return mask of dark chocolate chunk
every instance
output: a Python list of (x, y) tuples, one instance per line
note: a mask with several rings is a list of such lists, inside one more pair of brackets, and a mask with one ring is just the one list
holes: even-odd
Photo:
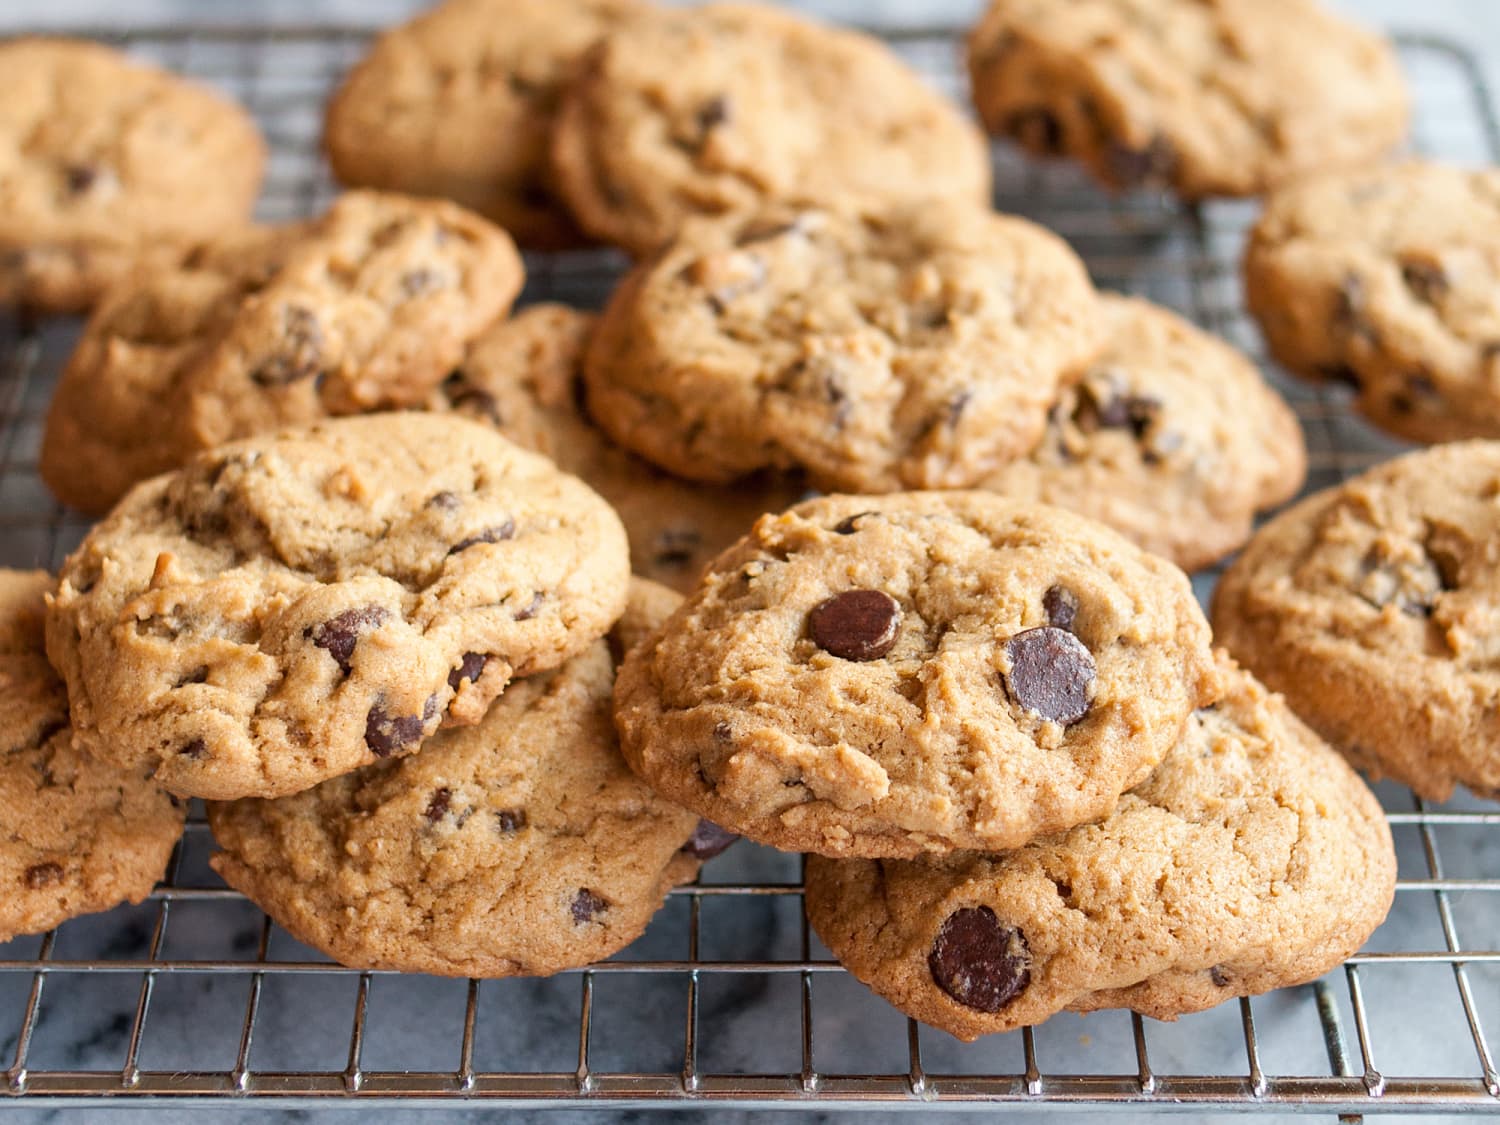
[(866, 517), (877, 515), (875, 511), (865, 511), (853, 514), (840, 521), (833, 529), (835, 533), (842, 535), (849, 535), (858, 530), (858, 521)]
[(461, 552), (471, 547), (482, 544), (491, 544), (511, 539), (515, 530), (514, 520), (506, 518), (503, 523), (486, 528), (459, 541), (447, 552), (450, 556)]
[(858, 661), (869, 661), (884, 656), (894, 646), (901, 617), (900, 605), (883, 591), (860, 589), (843, 592), (827, 598), (813, 609), (808, 617), (811, 637), (822, 649), (841, 658)]
[(1012, 664), (1007, 680), (1010, 695), (1023, 709), (1037, 713), (1045, 719), (1068, 725), (1083, 719), (1090, 707), (1089, 688), (1096, 676), (1095, 662), (1090, 652), (1077, 637), (1064, 629), (1050, 626), (1028, 630), (1015, 635), (1005, 645)]
[(1072, 591), (1061, 585), (1054, 585), (1047, 590), (1043, 597), (1043, 607), (1052, 626), (1072, 632), (1079, 605), (1078, 598)]
[(610, 903), (587, 888), (580, 888), (574, 897), (571, 906), (571, 911), (573, 919), (576, 924), (583, 924), (592, 920), (595, 916), (608, 910)]
[(284, 308), (282, 315), (282, 335), (273, 351), (252, 370), (250, 376), (253, 381), (262, 386), (283, 386), (320, 374), (323, 360), (322, 350), (323, 336), (316, 316), (310, 309), (292, 305)]
[(1209, 969), (1211, 979), (1214, 985), (1221, 988), (1228, 987), (1231, 982), (1231, 978), (1221, 965), (1215, 965)]
[(372, 753), (381, 758), (387, 757), (420, 741), (437, 710), (437, 696), (428, 697), (422, 715), (392, 716), (386, 711), (383, 702), (377, 702), (368, 713), (364, 741)]
[(390, 616), (389, 612), (381, 606), (371, 605), (347, 610), (326, 622), (309, 628), (304, 635), (310, 637), (314, 645), (328, 651), (345, 675), (350, 672), (352, 656), (360, 635), (383, 624)]
[(450, 809), (451, 791), (445, 787), (437, 790), (433, 793), (424, 811), (424, 816), (429, 824), (434, 824), (445, 816)]
[(183, 745), (178, 751), (179, 756), (194, 760), (200, 760), (206, 755), (207, 749), (205, 740), (201, 738), (196, 738)]
[(739, 835), (728, 831), (705, 819), (700, 819), (689, 839), (680, 850), (700, 860), (707, 860), (720, 854), (741, 838)]
[(929, 970), (936, 984), (953, 999), (968, 1008), (987, 1013), (999, 1012), (1021, 995), (1031, 983), (1031, 957), (1027, 941), (1022, 930), (1001, 925), (992, 908), (981, 906), (958, 909), (944, 921), (934, 941), (928, 957)]
[(449, 686), (457, 691), (465, 680), (474, 683), (479, 679), (489, 659), (486, 654), (476, 653), (471, 652), (464, 655), (459, 666), (451, 671), (448, 677)]
[(69, 165), (65, 172), (67, 189), (71, 194), (78, 195), (86, 193), (93, 187), (100, 177), (100, 170), (97, 166), (89, 164)]

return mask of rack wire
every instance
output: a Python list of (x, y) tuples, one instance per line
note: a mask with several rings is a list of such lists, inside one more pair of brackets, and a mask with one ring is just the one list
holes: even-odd
[[(1500, 944), (1500, 809), (1465, 797), (1435, 808), (1397, 787), (1380, 786), (1401, 859), (1395, 910), (1364, 951), (1314, 985), (1241, 1001), (1168, 1025), (1123, 1012), (1072, 1016), (968, 1046), (902, 1017), (854, 983), (810, 933), (802, 914), (799, 859), (743, 843), (708, 865), (698, 883), (677, 890), (641, 941), (608, 962), (546, 980), (463, 982), (345, 970), (295, 942), (208, 870), (211, 842), (199, 809), (152, 899), (0, 946), (0, 1086), (15, 1105), (137, 1104), (470, 1104), (936, 1108), (1012, 1102), (1028, 1106), (1301, 1111), (1346, 1115), (1391, 1111), (1500, 1112)], [(1039, 219), (1073, 241), (1100, 283), (1168, 303), (1253, 354), (1300, 414), (1312, 452), (1309, 488), (1325, 487), (1401, 449), (1354, 419), (1341, 392), (1296, 384), (1268, 366), (1242, 310), (1235, 263), (1254, 206), (1227, 202), (1185, 211), (1154, 197), (1106, 198), (1068, 166), (1041, 166), (996, 150), (997, 206)], [(261, 215), (276, 220), (317, 210), (334, 192), (316, 152), (320, 109), (329, 87), (363, 50), (368, 28), (203, 28), (96, 36), (226, 89), (256, 113), (274, 149)], [(88, 526), (53, 503), (36, 474), (36, 456), (49, 389), (78, 331), (76, 323), (25, 323), (0, 313), (0, 566), (56, 565)], [(1491, 162), (1500, 156), (1500, 132), (1480, 68), (1460, 46), (1436, 39), (1404, 36), (1398, 45), (1417, 94), (1416, 150), (1445, 158)], [(594, 251), (530, 259), (526, 298), (599, 305), (624, 264), (616, 254)], [(954, 28), (914, 28), (885, 35), (935, 85), (962, 96)], [(1197, 578), (1205, 596), (1216, 575)]]

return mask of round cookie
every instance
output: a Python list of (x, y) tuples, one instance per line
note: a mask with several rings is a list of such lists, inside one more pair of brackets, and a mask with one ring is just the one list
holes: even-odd
[(796, 481), (766, 474), (719, 487), (681, 481), (615, 445), (589, 418), (583, 404), (581, 363), (595, 317), (563, 306), (546, 304), (531, 307), (496, 325), (475, 344), (462, 366), (442, 386), (443, 405), (489, 422), (517, 444), (542, 453), (598, 491), (619, 514), (630, 541), (633, 573), (682, 590), (693, 588), (707, 563), (747, 532), (758, 515), (787, 508), (806, 492)]
[(548, 249), (575, 244), (584, 238), (552, 195), (546, 155), (562, 86), (580, 55), (603, 35), (642, 9), (637, 0), (451, 0), (379, 36), (368, 55), (351, 71), (329, 104), (323, 144), (336, 175), (344, 184), (450, 198), (501, 224), (523, 245)]
[(1216, 636), (1246, 667), (1279, 692), (1311, 726), (1370, 773), (1400, 780), (1428, 799), (1446, 800), (1460, 782), (1479, 795), (1500, 798), (1500, 546), (1500, 442), (1445, 445), (1388, 462), (1334, 489), (1311, 496), (1260, 529), (1216, 588), (1213, 609)]
[(309, 424), (327, 416), (419, 405), (461, 360), (469, 343), (507, 310), (522, 285), (523, 267), (506, 233), (453, 204), (359, 191), (343, 196), (320, 218), (309, 223), (226, 234), (196, 249), (180, 266), (146, 274), (105, 301), (92, 316), (52, 399), (40, 457), (40, 473), (61, 501), (94, 514), (107, 510), (133, 483), (180, 465), (198, 451), (278, 427)]
[(671, 246), (627, 277), (610, 300), (585, 360), (588, 402), (593, 417), (620, 443), (681, 477), (720, 482), (766, 468), (805, 468), (817, 488), (857, 492), (968, 486), (1036, 445), (1057, 392), (1096, 354), (1103, 337), (1098, 304), (1082, 263), (1060, 239), (1027, 221), (956, 204), (843, 202), (821, 208), (775, 203), (757, 212), (689, 222)]
[(267, 150), (250, 116), (217, 93), (94, 43), (60, 39), (19, 38), (0, 43), (0, 303), (56, 313), (83, 311), (142, 260), (171, 261), (187, 244), (246, 222), (259, 192)]
[(1173, 313), (1145, 300), (1103, 294), (1106, 348), (1077, 384), (1065, 390), (1052, 411), (1044, 439), (1030, 454), (983, 480), (979, 486), (1018, 499), (1058, 505), (1108, 524), (1139, 545), (1190, 570), (1209, 565), (1241, 546), (1250, 535), (1255, 512), (1289, 500), (1301, 487), (1306, 472), (1306, 447), (1295, 415), (1261, 377), (1254, 365), (1232, 347)]
[(1358, 409), (1380, 427), (1411, 440), (1431, 442), (1500, 436), (1500, 225), (1500, 169), (1471, 170), (1414, 162), (1393, 167), (1309, 181), (1271, 196), (1247, 246), (1244, 264), (1247, 301), (1275, 357), (1301, 376), (1353, 385)]
[[(698, 817), (655, 795), (621, 760), (611, 723), (610, 696), (616, 662), (606, 641), (598, 639), (559, 669), (515, 683), (475, 726), (440, 733), (412, 758), (375, 765), (290, 797), (209, 805), (209, 821), (221, 850), (211, 860), (214, 869), (296, 937), (350, 966), (467, 977), (546, 975), (606, 958), (639, 936), (672, 887), (693, 878), (701, 860), (691, 849)], [(652, 629), (678, 598), (635, 582), (623, 632), (627, 635)]]
[(67, 681), (77, 738), (95, 755), (123, 765), (151, 763), (161, 784), (175, 793), (218, 799), (289, 794), (375, 760), (414, 751), (441, 723), (473, 724), (512, 677), (546, 671), (578, 652), (621, 614), (628, 575), (626, 541), (616, 516), (599, 497), (543, 458), (521, 450), (485, 426), (454, 416), (412, 413), (342, 419), (223, 446), (134, 489), (67, 561), (48, 614), (47, 653)]
[(46, 660), (43, 645), (44, 594), (53, 586), (49, 574), (0, 569), (0, 805), (5, 811), (0, 852), (0, 943), (20, 934), (41, 933), (76, 915), (105, 910), (125, 901), (143, 902), (158, 881), (182, 832), (185, 809), (149, 780), (147, 769), (115, 767), (92, 759), (73, 746), (64, 687)]
[(1037, 1024), (1059, 1011), (1128, 1008), (1157, 1019), (1171, 1019), (1227, 1000), (1316, 979), (1355, 952), (1383, 920), (1393, 900), (1396, 861), (1389, 829), (1374, 797), (1353, 772), (1275, 696), (1226, 660), (1224, 699), (1191, 717), (1181, 739), (1153, 774), (1104, 819), (997, 856), (962, 852), (942, 859), (887, 861), (808, 858), (805, 907), (813, 928), (849, 971), (905, 1013), (965, 1040)]
[(990, 132), (1017, 140), (1034, 153), (1079, 158), (1102, 183), (1119, 190), (1148, 185), (1169, 187), (1184, 198), (1256, 195), (1312, 172), (1365, 165), (1402, 141), (1409, 121), (1408, 92), (1394, 53), (1386, 40), (1332, 14), (1316, 0), (994, 0), (968, 40), (969, 66), (976, 109)]
[(715, 561), (700, 586), (657, 636), (627, 658), (616, 687), (616, 719), (627, 761), (658, 791), (732, 831), (778, 848), (837, 856), (906, 856), (964, 848), (1002, 849), (1103, 815), (1174, 745), (1191, 710), (1213, 700), (1218, 687), (1206, 623), (1181, 572), (1103, 527), (1059, 509), (1019, 504), (983, 492), (820, 498), (758, 521), (748, 538)]
[(816, 23), (766, 5), (710, 4), (701, 7), (651, 10), (619, 25), (585, 55), (558, 111), (551, 153), (558, 186), (582, 228), (641, 257), (657, 250), (693, 215), (717, 214), (790, 197), (824, 200), (851, 194), (945, 198), (980, 206), (990, 199), (990, 164), (983, 138), (952, 104), (929, 87), (884, 45), (868, 36)]

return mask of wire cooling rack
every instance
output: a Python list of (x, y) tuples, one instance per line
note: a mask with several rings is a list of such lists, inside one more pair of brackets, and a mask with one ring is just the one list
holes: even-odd
[[(13, 1104), (137, 1103), (460, 1104), (688, 1105), (931, 1108), (1007, 1102), (1028, 1106), (1301, 1111), (1353, 1115), (1391, 1110), (1500, 1111), (1500, 1076), (1492, 1043), (1500, 1018), (1500, 808), (1465, 798), (1432, 808), (1398, 787), (1379, 788), (1397, 840), (1401, 875), (1392, 916), (1362, 952), (1323, 980), (1164, 1024), (1121, 1012), (1058, 1016), (1042, 1026), (965, 1045), (902, 1017), (849, 978), (810, 934), (802, 915), (800, 860), (743, 843), (707, 866), (698, 884), (676, 890), (644, 938), (609, 962), (544, 980), (465, 982), (344, 970), (294, 941), (209, 871), (210, 837), (197, 808), (164, 882), (148, 901), (0, 946), (0, 1073)], [(1068, 166), (1039, 166), (997, 150), (997, 205), (1041, 220), (1074, 242), (1101, 284), (1151, 296), (1263, 358), (1241, 305), (1235, 262), (1254, 205), (1224, 202), (1185, 212), (1158, 198), (1106, 199)], [(334, 192), (316, 152), (320, 107), (330, 85), (362, 52), (368, 29), (322, 27), (278, 30), (190, 29), (97, 36), (227, 89), (257, 114), (274, 148), (262, 216), (273, 221), (317, 210)], [(0, 566), (56, 565), (88, 526), (52, 504), (34, 466), (47, 397), (78, 329), (75, 323), (24, 324), (0, 314)], [(1399, 45), (1418, 97), (1415, 148), (1439, 157), (1493, 162), (1500, 153), (1500, 132), (1478, 67), (1456, 44), (1406, 37)], [(1311, 449), (1311, 488), (1327, 486), (1401, 449), (1355, 420), (1340, 394), (1298, 384), (1266, 370), (1301, 416)], [(532, 258), (526, 298), (599, 305), (624, 262), (609, 252)], [(913, 29), (890, 35), (897, 48), (937, 85), (961, 97), (954, 29)]]

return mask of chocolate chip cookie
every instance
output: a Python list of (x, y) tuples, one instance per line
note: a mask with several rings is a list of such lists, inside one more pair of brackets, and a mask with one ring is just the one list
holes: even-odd
[(185, 245), (247, 222), (260, 187), (267, 149), (246, 112), (210, 90), (96, 44), (60, 39), (21, 38), (0, 43), (0, 304), (58, 313), (83, 311), (142, 260), (170, 261)]
[(1446, 800), (1459, 783), (1484, 796), (1500, 797), (1500, 579), (1496, 576), (1500, 533), (1500, 443), (1449, 444), (1391, 461), (1339, 487), (1313, 495), (1263, 527), (1223, 578), (1213, 599), (1216, 634), (1236, 657), (1287, 700), (1310, 725), (1372, 774), (1396, 778), (1429, 799)]
[(1409, 439), (1429, 442), (1500, 436), (1500, 192), (1500, 172), (1416, 163), (1311, 181), (1273, 195), (1250, 238), (1244, 262), (1247, 300), (1276, 358), (1304, 377), (1352, 385), (1360, 411), (1382, 428)]
[(127, 766), (151, 764), (160, 783), (175, 793), (219, 799), (290, 794), (375, 760), (413, 752), (443, 723), (473, 724), (512, 677), (553, 669), (602, 634), (622, 610), (628, 574), (626, 541), (616, 516), (600, 498), (543, 458), (519, 449), (485, 426), (451, 415), (409, 413), (342, 419), (222, 446), (134, 489), (66, 562), (48, 617), (48, 655), (67, 681), (77, 738), (97, 756)]
[(369, 54), (350, 72), (328, 107), (324, 144), (335, 173), (344, 184), (450, 198), (498, 222), (525, 246), (552, 248), (578, 243), (583, 237), (553, 196), (547, 170), (547, 151), (563, 83), (584, 49), (643, 7), (637, 0), (449, 0), (437, 7), (379, 36)]
[(1107, 813), (1174, 745), (1191, 710), (1213, 700), (1218, 688), (1206, 623), (1181, 572), (1101, 526), (1059, 509), (1015, 503), (985, 492), (820, 498), (758, 521), (748, 538), (715, 561), (698, 589), (656, 636), (627, 657), (616, 688), (616, 718), (626, 759), (656, 790), (735, 832), (780, 848), (838, 856), (905, 856), (963, 848), (1008, 848)]
[(1180, 740), (1153, 774), (1102, 820), (997, 856), (971, 853), (911, 861), (808, 859), (806, 909), (817, 934), (853, 974), (906, 1013), (963, 1039), (1038, 1024), (1057, 1011), (1128, 1008), (1160, 1020), (1207, 1008), (1225, 1000), (1313, 980), (1355, 952), (1385, 917), (1393, 898), (1396, 864), (1389, 828), (1374, 797), (1342, 760), (1254, 679), (1225, 661), (1225, 698), (1192, 716)]
[(1265, 383), (1252, 363), (1233, 348), (1171, 312), (1141, 299), (1103, 296), (1106, 348), (1077, 384), (1065, 390), (1051, 413), (1045, 436), (1032, 453), (985, 479), (980, 486), (1014, 498), (1056, 504), (1108, 524), (1136, 543), (1191, 570), (1211, 564), (1241, 546), (1250, 534), (1255, 513), (1291, 498), (1301, 486), (1306, 472), (1306, 448), (1296, 416)]
[[(221, 850), (211, 859), (215, 870), (301, 940), (352, 966), (471, 977), (546, 975), (608, 957), (640, 935), (670, 888), (693, 877), (701, 861), (695, 835), (698, 817), (653, 794), (618, 755), (609, 702), (616, 667), (609, 643), (599, 639), (559, 669), (515, 683), (477, 725), (436, 735), (415, 757), (375, 765), (290, 797), (209, 805), (209, 820)], [(677, 599), (661, 588), (632, 595), (623, 632), (650, 630)]]
[(723, 219), (691, 221), (664, 252), (628, 276), (610, 300), (586, 359), (589, 410), (616, 441), (680, 476), (719, 483), (766, 468), (804, 468), (818, 488), (856, 492), (969, 486), (1037, 444), (1058, 391), (1092, 359), (1103, 341), (1100, 310), (1083, 265), (1062, 240), (1029, 222), (961, 204), (843, 202), (820, 207), (779, 204)]
[(1406, 85), (1389, 42), (1329, 12), (1315, 0), (994, 0), (969, 38), (969, 65), (976, 108), (991, 133), (1015, 139), (1035, 154), (1073, 156), (1110, 188), (1169, 187), (1184, 198), (1255, 195), (1310, 173), (1367, 164), (1402, 141), (1410, 117)]
[(180, 465), (196, 452), (280, 426), (309, 424), (328, 416), (420, 405), (463, 357), (468, 344), (508, 309), (522, 282), (522, 268), (513, 243), (502, 230), (452, 204), (358, 191), (341, 197), (323, 217), (309, 223), (228, 234), (198, 248), (179, 267), (158, 271), (113, 294), (92, 316), (52, 399), (40, 460), (40, 473), (61, 501), (90, 513), (105, 512), (133, 483)]
[(6, 809), (0, 843), (0, 943), (22, 933), (41, 933), (72, 917), (111, 908), (118, 903), (144, 901), (163, 872), (183, 826), (185, 809), (150, 781), (144, 768), (122, 768), (96, 761), (74, 747), (64, 687), (47, 662), (43, 646), (44, 593), (53, 587), (51, 575), (0, 569), (0, 807)]
[(653, 10), (620, 24), (584, 56), (576, 76), (564, 91), (552, 147), (553, 166), (563, 197), (585, 230), (638, 256), (654, 253), (692, 215), (718, 214), (791, 197), (826, 200), (852, 193), (947, 198), (977, 206), (989, 200), (990, 166), (983, 138), (950, 102), (928, 87), (884, 45), (867, 36), (818, 24), (768, 5), (712, 4), (701, 7)]
[(787, 507), (801, 497), (806, 487), (792, 479), (766, 474), (722, 486), (696, 484), (673, 477), (616, 445), (589, 418), (582, 387), (582, 357), (596, 318), (563, 305), (535, 305), (496, 325), (475, 344), (465, 362), (442, 386), (443, 405), (489, 422), (514, 442), (550, 456), (562, 469), (579, 477), (606, 498), (620, 516), (630, 541), (633, 573), (685, 590), (692, 589), (708, 562), (747, 532), (758, 515)]

